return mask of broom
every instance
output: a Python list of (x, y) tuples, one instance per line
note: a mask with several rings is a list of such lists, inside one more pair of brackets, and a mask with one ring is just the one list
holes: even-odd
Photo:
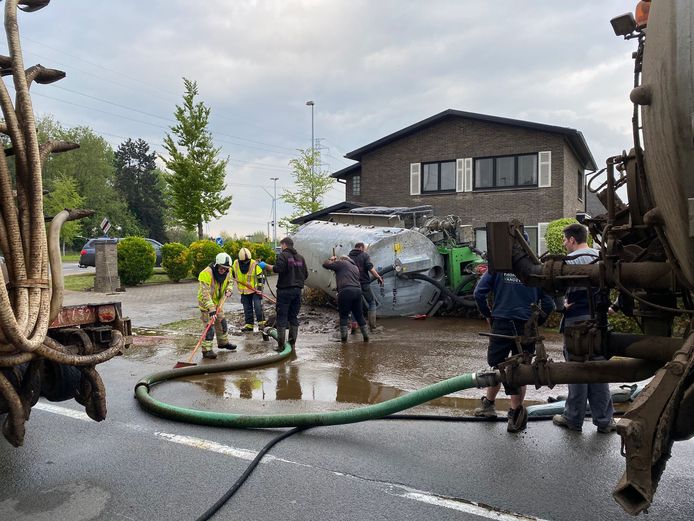
[[(208, 322), (201, 336), (186, 362), (179, 361), (174, 365), (174, 369), (179, 368), (193, 366), (198, 365), (192, 361), (197, 351), (200, 347), (209, 329), (215, 321), (217, 317), (216, 313)], [(216, 310), (217, 314), (222, 310), (224, 303), (227, 298), (225, 293)]]
[(271, 303), (276, 304), (276, 300), (249, 285), (243, 282), (236, 280), (237, 284), (238, 284), (246, 288), (251, 290), (255, 293), (266, 299), (271, 302)]

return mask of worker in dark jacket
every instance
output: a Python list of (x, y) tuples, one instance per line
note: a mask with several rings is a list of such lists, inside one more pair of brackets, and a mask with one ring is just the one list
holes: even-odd
[(295, 250), (293, 240), (289, 237), (285, 237), (280, 242), (281, 252), (278, 256), (274, 265), (267, 264), (261, 261), (258, 265), (262, 268), (278, 273), (276, 310), (277, 352), (283, 351), (286, 340), (287, 327), (289, 326), (289, 342), (294, 349), (298, 333), (299, 324), (298, 316), (301, 305), (301, 295), (308, 272), (305, 258)]
[(323, 262), (323, 267), (336, 272), (336, 282), (338, 294), (338, 303), (340, 338), (341, 342), (346, 343), (348, 338), (349, 328), (349, 318), (350, 312), (354, 315), (355, 319), (359, 325), (364, 341), (368, 342), (369, 338), (369, 334), (367, 325), (363, 315), (362, 306), (362, 293), (359, 270), (353, 259), (348, 256), (341, 256), (338, 259), (334, 256)]
[[(510, 355), (520, 354), (516, 342), (511, 337), (523, 336), (526, 322), (532, 317), (532, 304), (539, 304), (545, 316), (540, 319), (541, 323), (554, 308), (554, 300), (538, 288), (527, 287), (512, 273), (494, 273), (486, 272), (479, 281), (474, 291), (474, 297), (480, 312), (488, 322), (492, 334), (504, 336), (508, 338), (490, 336), (487, 356), (489, 366), (495, 368)], [(505, 393), (510, 396), (512, 407), (508, 414), (507, 432), (517, 432), (523, 430), (527, 424), (527, 411), (523, 405), (526, 387), (511, 387), (504, 384)], [(486, 388), (486, 396), (481, 398), (481, 406), (474, 410), (474, 416), (487, 417), (496, 417), (495, 399), (500, 389), (499, 385)], [(535, 343), (525, 343), (520, 346), (523, 352), (535, 354)], [(493, 305), (491, 311), (487, 299), (493, 293)]]
[(376, 309), (377, 305), (371, 287), (371, 275), (382, 287), (384, 283), (383, 279), (376, 269), (371, 261), (370, 257), (366, 251), (367, 249), (363, 242), (357, 242), (348, 255), (355, 263), (359, 270), (360, 276), (360, 283), (363, 299), (367, 302), (368, 308), (367, 318), (369, 327), (372, 332), (376, 330)]

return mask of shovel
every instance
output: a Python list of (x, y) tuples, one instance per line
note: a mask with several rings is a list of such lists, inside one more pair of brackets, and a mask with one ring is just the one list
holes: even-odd
[[(197, 364), (192, 361), (197, 351), (200, 347), (207, 333), (212, 325), (215, 321), (218, 315), (214, 315), (208, 322), (202, 334), (195, 347), (188, 358), (187, 362), (179, 361), (174, 365), (174, 369), (179, 368), (185, 367), (196, 366)], [(218, 314), (222, 309), (226, 298), (226, 294), (225, 294), (219, 304), (216, 310)]]

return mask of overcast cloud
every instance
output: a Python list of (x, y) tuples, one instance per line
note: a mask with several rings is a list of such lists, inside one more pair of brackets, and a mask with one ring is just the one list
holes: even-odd
[[(200, 98), (212, 109), (211, 128), (216, 143), (230, 159), (226, 188), (235, 198), (227, 215), (209, 225), (208, 232), (215, 235), (222, 231), (243, 235), (266, 229), (271, 217), (273, 177), (278, 177), (277, 192), (293, 187), (288, 161), (311, 144), (311, 112), (304, 102), (314, 100), (314, 128), (323, 148), (324, 169), (334, 172), (352, 163), (342, 155), (448, 108), (575, 128), (584, 134), (598, 164), (629, 147), (631, 108), (628, 97), (633, 79), (631, 55), (635, 45), (613, 35), (609, 19), (633, 9), (637, 0), (584, 1), (446, 0), (413, 1), (397, 0), (208, 0), (201, 2), (174, 0), (123, 1), (56, 0), (37, 13), (20, 13), (20, 28), (27, 65), (38, 63), (67, 71), (67, 78), (55, 85), (33, 87), (35, 112), (52, 115), (65, 126), (88, 125), (116, 147), (127, 138), (144, 138), (157, 152), (173, 119), (174, 105), (181, 102), (183, 76), (199, 82)], [(325, 206), (344, 200), (344, 187), (338, 183), (325, 199)], [(291, 209), (278, 200), (278, 218), (290, 214)]]

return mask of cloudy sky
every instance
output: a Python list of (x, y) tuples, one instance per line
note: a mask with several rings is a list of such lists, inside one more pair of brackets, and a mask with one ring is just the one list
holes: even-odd
[[(45, 10), (19, 14), (26, 65), (37, 63), (67, 71), (67, 79), (53, 85), (33, 87), (35, 112), (52, 115), (65, 126), (87, 125), (116, 147), (127, 138), (143, 138), (158, 152), (183, 92), (182, 76), (197, 81), (201, 99), (211, 108), (211, 129), (217, 146), (230, 158), (226, 186), (234, 201), (227, 215), (208, 225), (208, 233), (248, 234), (269, 228), (275, 183), (278, 195), (293, 186), (289, 160), (311, 145), (311, 109), (304, 103), (314, 100), (314, 132), (322, 150), (324, 169), (333, 172), (352, 163), (343, 157), (348, 152), (449, 108), (574, 128), (583, 132), (598, 164), (629, 147), (633, 44), (613, 35), (609, 19), (633, 9), (637, 0), (588, 0), (583, 2), (550, 0), (426, 0), (207, 0), (199, 2), (176, 0), (53, 0)], [(337, 183), (324, 200), (326, 206), (344, 200), (344, 186)], [(292, 211), (278, 200), (279, 219)]]

